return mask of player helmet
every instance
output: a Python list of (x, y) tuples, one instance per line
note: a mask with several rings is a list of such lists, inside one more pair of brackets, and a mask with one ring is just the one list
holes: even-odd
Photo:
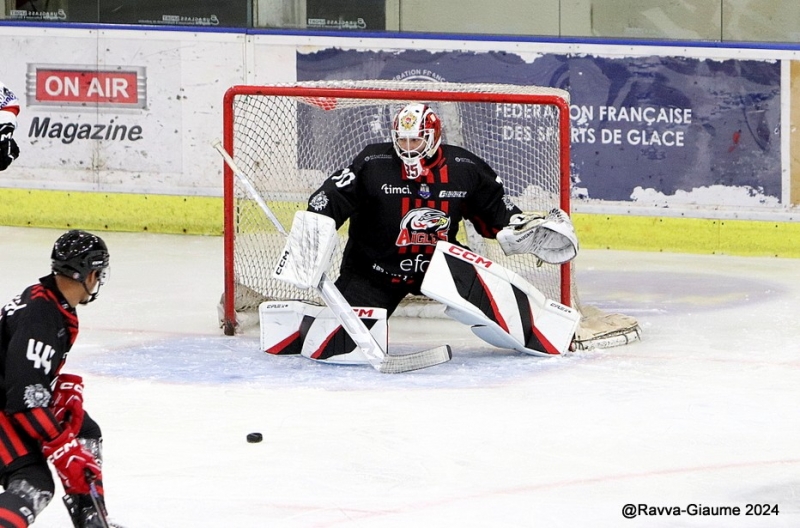
[(106, 245), (100, 237), (85, 231), (77, 230), (71, 230), (58, 238), (54, 245), (51, 256), (51, 268), (53, 272), (70, 278), (83, 283), (87, 278), (91, 271), (97, 270), (103, 272), (109, 265), (109, 253)]
[[(429, 106), (419, 103), (411, 103), (403, 107), (394, 118), (392, 129), (392, 138), (395, 151), (404, 163), (414, 163), (423, 158), (431, 158), (437, 151), (441, 143), (441, 121)], [(413, 141), (419, 139), (423, 141)]]

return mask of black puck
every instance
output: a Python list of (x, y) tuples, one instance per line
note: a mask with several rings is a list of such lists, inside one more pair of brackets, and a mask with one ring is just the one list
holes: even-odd
[(262, 441), (263, 437), (261, 433), (255, 432), (253, 433), (249, 433), (246, 438), (248, 443), (258, 443)]

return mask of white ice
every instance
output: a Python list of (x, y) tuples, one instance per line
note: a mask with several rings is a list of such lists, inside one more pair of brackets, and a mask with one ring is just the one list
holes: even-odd
[[(103, 232), (112, 254), (111, 277), (97, 302), (79, 309), (81, 333), (64, 370), (86, 378), (86, 407), (104, 429), (106, 497), (112, 518), (128, 528), (233, 527), (319, 528), (324, 527), (793, 527), (800, 526), (800, 268), (798, 260), (584, 250), (577, 260), (579, 287), (584, 302), (637, 316), (645, 330), (641, 343), (547, 360), (495, 349), (472, 336), (469, 330), (452, 321), (390, 320), (391, 343), (404, 351), (450, 343), (455, 355), (449, 364), (401, 375), (382, 375), (368, 367), (333, 367), (296, 357), (273, 357), (259, 351), (256, 334), (226, 338), (217, 325), (216, 306), (222, 290), (222, 242), (221, 238)], [(49, 251), (60, 230), (0, 227), (0, 299), (4, 302), (49, 271)], [(648, 516), (626, 521), (621, 512), (625, 504), (684, 508), (694, 505), (741, 508), (739, 516)], [(58, 495), (33, 526), (39, 528), (71, 526)], [(778, 506), (777, 516), (745, 516), (749, 504)], [(263, 433), (263, 443), (247, 444), (245, 436), (255, 431)]]

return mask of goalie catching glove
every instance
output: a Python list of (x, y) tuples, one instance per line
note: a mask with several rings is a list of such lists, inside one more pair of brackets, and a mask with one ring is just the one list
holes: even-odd
[(497, 240), (506, 255), (523, 254), (532, 254), (542, 261), (552, 264), (560, 264), (570, 261), (577, 255), (578, 247), (578, 242), (574, 227), (568, 215), (562, 210), (556, 208), (545, 214), (541, 212), (531, 212), (513, 215), (508, 225), (497, 234)]

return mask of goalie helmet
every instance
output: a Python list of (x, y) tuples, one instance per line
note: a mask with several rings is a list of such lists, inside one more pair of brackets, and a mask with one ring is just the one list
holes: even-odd
[[(80, 230), (71, 230), (58, 238), (54, 245), (51, 255), (51, 268), (53, 272), (70, 278), (82, 283), (86, 280), (91, 271), (104, 271), (109, 265), (109, 253), (105, 243), (99, 236)], [(103, 284), (103, 273), (101, 273), (100, 283)]]
[(431, 157), (438, 151), (441, 141), (441, 121), (429, 106), (419, 103), (412, 103), (403, 107), (394, 118), (392, 129), (392, 138), (395, 151), (404, 163), (416, 163), (422, 159)]

